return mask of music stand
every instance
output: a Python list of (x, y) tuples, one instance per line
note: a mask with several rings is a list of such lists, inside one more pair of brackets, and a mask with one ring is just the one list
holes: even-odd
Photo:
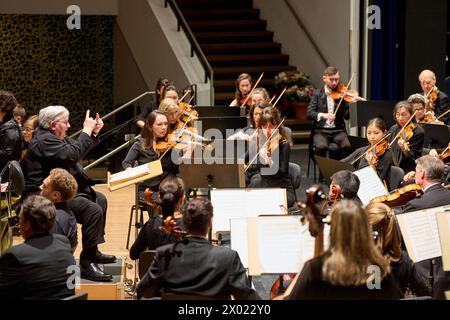
[[(20, 196), (25, 189), (25, 181), (24, 176), (19, 163), (14, 160), (8, 162), (0, 173), (0, 183), (1, 183), (5, 174), (7, 174), (7, 180), (8, 184), (6, 188), (5, 193), (7, 208), (7, 225), (5, 228), (5, 232), (2, 232), (1, 237), (0, 256), (4, 250), (8, 249), (12, 243), (12, 233), (11, 228), (17, 225), (18, 221), (18, 217), (12, 208), (13, 202), (12, 195), (13, 197), (13, 191), (16, 195)], [(3, 240), (4, 236), (8, 236), (9, 240), (6, 241), (5, 246)], [(1, 202), (1, 195), (0, 200)]]
[[(216, 134), (221, 134), (220, 138), (226, 139), (230, 135), (234, 134), (237, 129), (241, 129), (247, 126), (247, 117), (202, 117), (194, 122), (194, 125), (202, 136), (205, 136), (205, 132), (210, 129), (216, 129)], [(205, 137), (207, 137), (211, 134), (211, 130), (210, 133)]]
[(321, 171), (326, 183), (330, 186), (331, 180), (331, 176), (335, 173), (342, 170), (347, 170), (352, 172), (356, 171), (352, 164), (328, 158), (315, 155), (315, 159), (319, 167), (320, 172)]
[(427, 124), (421, 124), (424, 130), (424, 145), (430, 148), (442, 148), (446, 147), (450, 141), (450, 129), (447, 125)]

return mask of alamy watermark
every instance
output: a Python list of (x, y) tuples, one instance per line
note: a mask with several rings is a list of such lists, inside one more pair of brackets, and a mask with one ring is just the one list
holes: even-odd
[(381, 29), (381, 10), (379, 6), (375, 5), (371, 5), (367, 7), (367, 28), (370, 30), (378, 29), (377, 30)]
[(71, 30), (75, 30), (73, 29), (80, 30), (81, 28), (81, 8), (77, 5), (70, 5), (69, 7), (68, 5), (66, 12), (70, 15), (67, 20), (66, 24), (68, 29)]

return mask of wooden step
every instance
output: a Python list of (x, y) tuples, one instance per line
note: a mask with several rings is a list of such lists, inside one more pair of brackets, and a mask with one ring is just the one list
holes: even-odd
[(231, 20), (254, 19), (259, 19), (259, 9), (249, 8), (245, 8), (241, 9), (238, 8), (234, 9), (198, 9), (192, 10), (190, 9), (186, 10), (182, 10), (183, 15), (187, 21), (210, 20)]
[(178, 6), (183, 9), (195, 9), (216, 8), (252, 8), (253, 4), (252, 0), (176, 0)]
[(208, 32), (217, 31), (262, 31), (266, 30), (267, 22), (264, 20), (206, 20), (202, 21), (192, 21), (188, 22), (189, 26), (193, 32), (200, 31)]
[(251, 51), (256, 51), (260, 53), (281, 53), (281, 44), (274, 42), (262, 42), (260, 43), (236, 43), (216, 44), (218, 43), (210, 44), (202, 44), (201, 46), (203, 51), (206, 55), (215, 54), (226, 54), (231, 53), (240, 54), (244, 54)]
[(256, 76), (255, 78), (256, 80), (263, 71), (265, 73), (265, 77), (269, 78), (273, 78), (279, 73), (283, 71), (294, 70), (297, 68), (291, 66), (248, 66), (244, 69), (241, 67), (217, 67), (213, 68), (214, 74), (214, 79), (236, 79), (241, 73), (245, 72)]
[(254, 54), (236, 55), (208, 55), (207, 58), (212, 67), (229, 66), (235, 66), (242, 65), (240, 66), (269, 65), (288, 65), (289, 56), (284, 54), (259, 54), (255, 51)]
[(273, 32), (269, 31), (235, 31), (231, 32), (195, 32), (194, 34), (197, 40), (200, 44), (207, 43), (214, 43), (245, 42), (243, 43), (252, 42), (269, 42), (273, 40)]

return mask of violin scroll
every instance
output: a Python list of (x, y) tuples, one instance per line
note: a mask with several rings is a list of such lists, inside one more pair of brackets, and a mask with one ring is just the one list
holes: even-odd
[(162, 227), (161, 225), (160, 230), (167, 234), (172, 236), (178, 240), (180, 240), (184, 239), (187, 233), (186, 231), (182, 230), (180, 226), (176, 224), (176, 219), (172, 216), (168, 216), (164, 221)]

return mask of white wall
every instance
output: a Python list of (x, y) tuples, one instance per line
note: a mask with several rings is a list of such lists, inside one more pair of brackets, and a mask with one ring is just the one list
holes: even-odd
[[(349, 80), (350, 58), (350, 0), (288, 0), (319, 47), (323, 55), (330, 65), (336, 66), (340, 71), (341, 77), (344, 83)], [(290, 55), (289, 63), (309, 75), (316, 86), (322, 85), (322, 75), (326, 66), (322, 61), (287, 6), (284, 0), (254, 0), (254, 7), (261, 9), (261, 18), (268, 21), (268, 30), (275, 31), (274, 40), (281, 43), (283, 53)]]
[(118, 11), (118, 0), (0, 0), (0, 13), (3, 14), (66, 14), (68, 6), (73, 5), (79, 5), (82, 14), (91, 15), (117, 15)]

